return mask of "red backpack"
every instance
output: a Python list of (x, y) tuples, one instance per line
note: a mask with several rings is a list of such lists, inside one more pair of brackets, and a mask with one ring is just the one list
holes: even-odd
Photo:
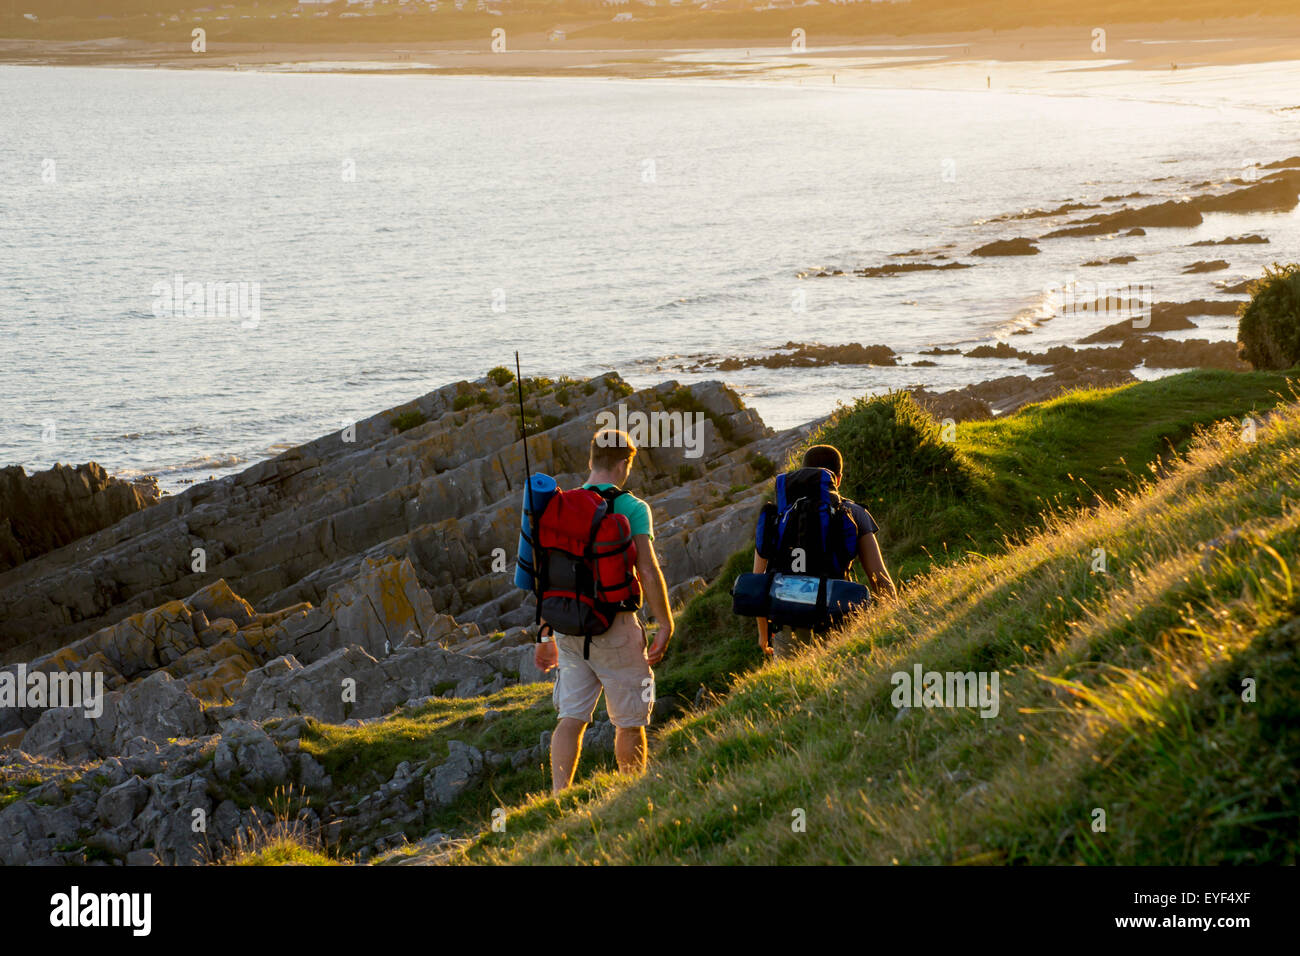
[(636, 571), (636, 548), (626, 516), (614, 513), (614, 501), (625, 492), (620, 489), (579, 489), (555, 492), (539, 519), (537, 544), (540, 554), (535, 562), (539, 576), (539, 616), (558, 633), (585, 636), (584, 657), (588, 654), (591, 637), (609, 630), (617, 613), (640, 608), (643, 595)]

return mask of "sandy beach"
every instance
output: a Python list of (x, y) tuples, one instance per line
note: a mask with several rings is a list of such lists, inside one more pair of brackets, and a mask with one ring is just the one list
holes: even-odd
[(192, 53), (188, 41), (164, 43), (118, 38), (87, 40), (0, 39), (0, 63), (184, 69), (455, 74), (460, 75), (717, 80), (829, 86), (1008, 91), (1135, 96), (1172, 100), (1201, 95), (1209, 106), (1219, 101), (1300, 110), (1300, 16), (1117, 24), (1093, 29), (1073, 26), (869, 36), (829, 35), (807, 30), (801, 51), (786, 37), (703, 38), (699, 42), (647, 41), (614, 35), (590, 37), (582, 27), (610, 27), (606, 20), (572, 24), (569, 38), (550, 40), (547, 31), (508, 32), (505, 51), (493, 52), (490, 31), (498, 19), (484, 16), (482, 37), (442, 41), (319, 43), (236, 43), (211, 40), (205, 53)]

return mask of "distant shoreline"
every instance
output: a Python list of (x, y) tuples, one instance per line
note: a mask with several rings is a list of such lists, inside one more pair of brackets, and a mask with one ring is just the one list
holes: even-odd
[[(93, 40), (0, 39), (0, 64), (301, 72), (550, 77), (737, 79), (777, 83), (911, 88), (1103, 93), (1118, 86), (1166, 86), (1176, 73), (1180, 88), (1187, 80), (1212, 79), (1226, 68), (1277, 64), (1278, 105), (1300, 107), (1300, 86), (1285, 77), (1300, 77), (1300, 16), (1117, 24), (1092, 30), (1077, 26), (863, 36), (821, 34), (810, 27), (803, 51), (792, 50), (792, 39), (783, 35), (644, 43), (605, 36), (553, 41), (543, 32), (508, 32), (506, 52), (491, 52), (491, 28), (510, 19), (483, 17), (483, 36), (438, 42), (415, 41), (289, 44), (208, 42), (207, 53), (191, 53), (187, 23), (177, 23), (185, 42), (165, 43), (117, 38)], [(1285, 103), (1288, 88), (1295, 102)]]

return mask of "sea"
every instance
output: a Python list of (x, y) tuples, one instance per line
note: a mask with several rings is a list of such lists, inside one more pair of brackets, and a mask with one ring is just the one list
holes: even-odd
[[(1067, 218), (1006, 219), (1069, 202), (1099, 205), (1074, 216), (1193, 195), (1204, 185), (1258, 176), (1258, 165), (1300, 153), (1296, 111), (1162, 98), (797, 86), (754, 82), (441, 76), (0, 66), (0, 464), (35, 469), (94, 460), (118, 476), (154, 475), (169, 492), (235, 470), (458, 379), (476, 379), (520, 353), (525, 375), (589, 377), (614, 369), (635, 386), (723, 379), (777, 429), (812, 420), (859, 396), (917, 384), (940, 390), (1025, 370), (1020, 361), (920, 353), (1005, 340), (1027, 350), (1072, 343), (1098, 320), (1062, 312), (1062, 301), (1141, 285), (1160, 301), (1229, 297), (1221, 289), (1300, 249), (1300, 214), (1209, 215), (1200, 228), (1045, 241), (1036, 256), (979, 259), (970, 250), (994, 239), (1041, 235)], [(719, 358), (768, 355), (790, 342), (886, 344), (899, 353), (897, 366), (710, 369)], [(852, 270), (906, 261), (971, 263), (973, 267), (864, 278)], [(1189, 248), (1190, 242), (1251, 233), (1268, 236), (1270, 244)], [(1199, 318), (1199, 337), (1233, 338), (1234, 317)], [(1130, 264), (1083, 269), (1086, 260), (1134, 254)], [(1226, 259), (1220, 272), (1184, 274), (1192, 262)]]

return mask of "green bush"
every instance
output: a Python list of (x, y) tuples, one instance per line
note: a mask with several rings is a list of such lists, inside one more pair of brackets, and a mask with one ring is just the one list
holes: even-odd
[(522, 390), (525, 398), (537, 395), (544, 395), (549, 393), (554, 389), (555, 385), (552, 379), (544, 376), (529, 378), (525, 378), (522, 383)]
[(624, 381), (615, 373), (612, 373), (605, 377), (604, 381), (607, 388), (614, 392), (619, 397), (625, 397), (632, 394), (634, 390), (632, 386)]
[[(808, 440), (808, 444), (833, 444), (844, 456), (844, 474), (840, 492), (868, 509), (880, 526), (879, 540), (890, 566), (904, 578), (932, 562), (929, 549), (938, 546), (945, 552), (951, 543), (965, 545), (972, 532), (988, 526), (986, 493), (972, 464), (950, 443), (942, 441), (940, 425), (904, 391), (858, 399), (852, 406), (841, 406)], [(799, 448), (786, 467), (798, 467), (804, 450)]]
[(403, 432), (411, 428), (414, 428), (427, 422), (427, 416), (421, 411), (416, 410), (403, 413), (390, 420), (390, 424), (399, 432)]
[(768, 458), (760, 453), (755, 453), (750, 456), (749, 463), (754, 469), (759, 480), (764, 480), (773, 476), (776, 471), (776, 465)]
[(502, 387), (509, 384), (514, 381), (516, 375), (504, 366), (498, 366), (491, 369), (486, 376), (495, 386)]
[(457, 396), (453, 402), (453, 410), (458, 411), (463, 410), (477, 403), (489, 409), (496, 407), (496, 403), (491, 394), (484, 388), (480, 388), (476, 391), (463, 393)]
[(951, 442), (942, 441), (940, 424), (906, 392), (891, 392), (886, 394), (860, 398), (850, 406), (842, 406), (809, 438), (809, 444), (832, 444), (840, 450), (845, 461), (842, 491), (850, 498), (862, 502), (898, 495), (912, 495), (922, 488), (948, 496), (969, 494), (972, 484), (969, 467)]
[(1274, 263), (1272, 268), (1266, 268), (1264, 276), (1250, 286), (1251, 300), (1241, 309), (1238, 331), (1238, 350), (1240, 357), (1257, 369), (1286, 370), (1300, 364), (1300, 263), (1285, 265)]

